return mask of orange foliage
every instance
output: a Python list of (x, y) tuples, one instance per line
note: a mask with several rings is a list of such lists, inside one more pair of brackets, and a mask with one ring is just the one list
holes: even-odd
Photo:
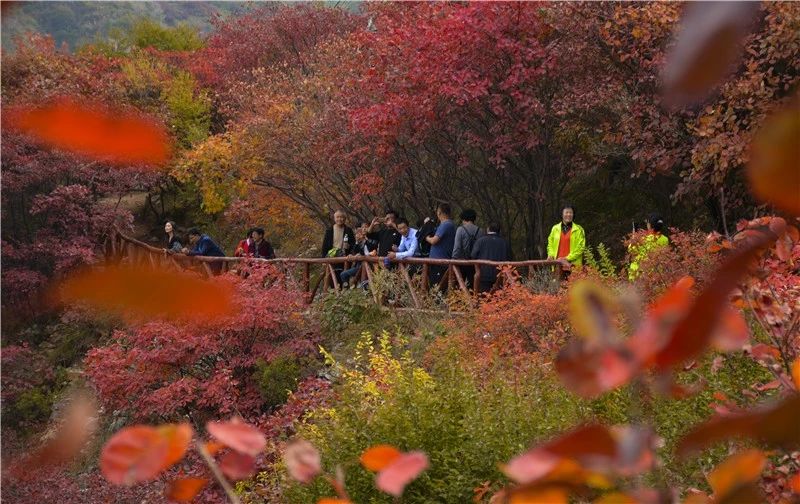
[(755, 195), (794, 215), (800, 214), (800, 152), (796, 143), (800, 137), (800, 111), (796, 105), (791, 109), (782, 111), (769, 118), (753, 142), (751, 161), (747, 169), (751, 189)]
[(208, 484), (208, 480), (204, 478), (183, 478), (169, 483), (165, 491), (166, 498), (172, 501), (181, 502), (189, 502)]
[(123, 111), (110, 109), (104, 106), (81, 104), (69, 98), (63, 98), (37, 108), (20, 108), (12, 113), (10, 123), (12, 127), (37, 139), (50, 146), (93, 158), (118, 164), (141, 164), (157, 166), (163, 165), (170, 157), (170, 146), (168, 136), (163, 126), (152, 120)]
[(401, 452), (392, 446), (388, 445), (376, 445), (363, 452), (360, 458), (361, 464), (367, 469), (371, 471), (380, 471), (393, 462), (401, 455)]
[(528, 351), (555, 352), (562, 341), (567, 315), (566, 301), (564, 297), (544, 294), (536, 294), (520, 284), (516, 284), (495, 292), (487, 297), (486, 301), (480, 305), (476, 332), (487, 340), (495, 340), (504, 345), (512, 342), (516, 345), (520, 345)]
[(204, 319), (209, 320), (231, 314), (233, 307), (232, 299), (233, 289), (223, 280), (206, 281), (197, 276), (168, 270), (126, 266), (119, 266), (86, 271), (72, 276), (61, 285), (60, 297), (62, 301), (69, 303), (83, 302), (94, 308), (123, 314), (136, 319), (149, 319), (154, 317)]
[(190, 443), (193, 434), (192, 427), (187, 423), (182, 424), (170, 424), (154, 427), (139, 425), (125, 428), (116, 433), (104, 446), (100, 456), (100, 469), (109, 482), (120, 485), (128, 485), (153, 479), (161, 473), (182, 459)]

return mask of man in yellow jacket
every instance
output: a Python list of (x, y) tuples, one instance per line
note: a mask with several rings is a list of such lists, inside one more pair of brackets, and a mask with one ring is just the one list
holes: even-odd
[(581, 266), (585, 244), (585, 233), (583, 228), (579, 225), (573, 222), (575, 212), (574, 207), (570, 204), (566, 204), (562, 209), (562, 221), (553, 226), (549, 235), (547, 249), (548, 259), (556, 259), (561, 261), (563, 266), (563, 271), (570, 271), (572, 266)]

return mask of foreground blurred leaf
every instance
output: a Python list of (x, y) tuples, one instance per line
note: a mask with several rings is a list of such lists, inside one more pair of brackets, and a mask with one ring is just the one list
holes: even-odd
[(208, 480), (204, 478), (184, 478), (169, 482), (165, 492), (165, 497), (169, 500), (179, 502), (189, 502), (208, 484)]
[(714, 337), (716, 328), (727, 307), (729, 295), (745, 275), (754, 259), (762, 250), (775, 241), (776, 237), (772, 232), (763, 231), (753, 235), (752, 239), (732, 253), (723, 263), (694, 302), (686, 315), (676, 324), (665, 346), (658, 351), (655, 360), (656, 367), (662, 370), (676, 366), (689, 359), (696, 357), (706, 350)]
[(586, 486), (604, 488), (609, 486), (608, 475), (624, 476), (638, 474), (653, 466), (654, 460), (652, 449), (654, 445), (654, 438), (649, 430), (627, 426), (610, 427), (597, 424), (589, 424), (575, 429), (551, 441), (536, 447), (514, 458), (501, 468), (508, 477), (518, 483), (533, 487), (546, 484), (560, 484), (570, 487)]
[(141, 425), (128, 427), (119, 431), (104, 445), (100, 458), (100, 469), (109, 482), (120, 485), (128, 485), (153, 479), (183, 458), (192, 437), (192, 429), (188, 423), (182, 424), (170, 424), (154, 427)]
[(78, 456), (97, 427), (98, 410), (95, 400), (86, 394), (80, 393), (70, 399), (70, 401), (54, 434), (39, 448), (12, 465), (12, 473), (16, 478), (26, 479), (33, 475), (31, 468), (66, 464)]
[(419, 451), (413, 451), (411, 452), (403, 453), (377, 474), (375, 482), (378, 489), (391, 495), (398, 497), (402, 494), (406, 486), (420, 475), (429, 466), (427, 455)]
[(360, 457), (361, 464), (367, 469), (374, 472), (381, 470), (397, 459), (401, 454), (401, 452), (392, 446), (383, 444), (385, 445), (376, 445), (366, 450)]
[(193, 275), (166, 270), (138, 267), (121, 266), (85, 271), (69, 277), (61, 286), (60, 293), (61, 300), (68, 303), (83, 302), (97, 309), (118, 313), (140, 319), (148, 319), (156, 317), (175, 318), (210, 319), (227, 316), (233, 312), (232, 288), (222, 280), (208, 281)]
[(283, 458), (290, 476), (301, 483), (307, 484), (321, 473), (321, 457), (319, 452), (312, 444), (305, 440), (301, 439), (296, 439), (289, 444), (284, 452)]
[(208, 422), (207, 429), (210, 434), (220, 442), (240, 453), (252, 456), (255, 456), (262, 452), (266, 445), (266, 438), (264, 434), (256, 428), (244, 422), (237, 418), (234, 418), (227, 422)]
[(681, 456), (704, 448), (721, 440), (732, 438), (749, 438), (767, 443), (772, 446), (791, 448), (800, 446), (800, 394), (792, 393), (776, 404), (751, 411), (723, 416), (717, 416), (694, 428), (678, 442), (677, 451)]
[(121, 110), (114, 110), (99, 104), (82, 104), (67, 97), (39, 107), (10, 110), (8, 121), (11, 127), (29, 135), (50, 146), (100, 160), (120, 164), (141, 164), (155, 166), (163, 165), (168, 160), (170, 153), (169, 138), (164, 127), (153, 120)]
[(742, 49), (742, 44), (758, 6), (758, 2), (702, 2), (687, 5), (675, 43), (667, 58), (663, 73), (663, 84), (665, 95), (668, 101), (676, 105), (686, 105), (704, 96), (728, 73), (733, 69)]
[(760, 450), (750, 450), (733, 455), (715, 467), (707, 477), (709, 484), (713, 490), (716, 499), (720, 499), (732, 493), (738, 486), (757, 481), (766, 464), (766, 457)]
[(232, 451), (223, 455), (219, 463), (220, 468), (225, 475), (230, 479), (235, 481), (245, 479), (253, 475), (256, 469), (255, 458), (252, 456)]
[(753, 193), (759, 198), (793, 215), (800, 215), (800, 107), (795, 106), (793, 109), (782, 111), (769, 118), (755, 138), (752, 147), (751, 157), (746, 171)]

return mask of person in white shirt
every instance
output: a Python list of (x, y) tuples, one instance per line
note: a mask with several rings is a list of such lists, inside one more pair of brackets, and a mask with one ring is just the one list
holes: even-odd
[(389, 259), (396, 261), (411, 257), (415, 255), (418, 245), (417, 235), (417, 230), (410, 227), (407, 219), (401, 217), (396, 222), (397, 229), (401, 236), (401, 240), (399, 245), (393, 248), (387, 255)]

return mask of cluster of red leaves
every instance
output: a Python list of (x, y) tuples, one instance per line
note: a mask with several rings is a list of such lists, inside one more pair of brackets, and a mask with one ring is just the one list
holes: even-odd
[[(104, 445), (100, 457), (100, 469), (106, 479), (113, 484), (127, 486), (153, 480), (185, 458), (194, 434), (192, 427), (187, 423), (155, 426), (136, 425), (120, 430)], [(164, 494), (170, 501), (185, 502), (192, 501), (209, 483), (212, 475), (229, 497), (233, 497), (233, 491), (228, 480), (239, 480), (252, 476), (256, 468), (256, 458), (265, 448), (266, 440), (263, 434), (252, 426), (236, 418), (226, 422), (207, 422), (206, 429), (215, 440), (206, 442), (196, 441), (197, 450), (208, 466), (211, 474), (200, 477), (181, 477), (168, 482)], [(212, 458), (221, 453), (216, 461)]]
[(587, 283), (578, 283), (571, 288), (572, 326), (581, 338), (570, 342), (562, 351), (556, 363), (558, 371), (567, 385), (581, 395), (592, 396), (611, 390), (627, 383), (646, 369), (655, 369), (666, 381), (659, 384), (668, 390), (672, 387), (670, 374), (673, 368), (700, 355), (712, 344), (723, 350), (741, 348), (748, 338), (748, 329), (739, 311), (728, 306), (728, 297), (747, 272), (750, 264), (777, 236), (768, 230), (750, 236), (750, 241), (734, 252), (720, 267), (696, 299), (692, 302), (690, 294), (695, 281), (690, 277), (684, 277), (653, 302), (631, 337), (622, 342), (614, 321), (617, 313), (624, 312), (628, 319), (636, 320), (636, 307), (628, 307), (604, 288)]
[(540, 352), (545, 356), (554, 355), (563, 342), (564, 332), (567, 320), (567, 310), (564, 295), (535, 294), (523, 285), (518, 283), (514, 283), (506, 288), (498, 290), (486, 297), (479, 307), (476, 324), (476, 334), (481, 338), (506, 350), (510, 354), (522, 349), (528, 352)]
[[(571, 326), (580, 338), (567, 344), (556, 361), (556, 369), (566, 386), (580, 395), (592, 397), (636, 380), (652, 383), (656, 391), (677, 397), (694, 393), (675, 384), (672, 379), (675, 368), (696, 359), (712, 345), (725, 352), (742, 348), (749, 336), (747, 326), (738, 310), (728, 304), (738, 286), (765, 279), (763, 267), (775, 255), (793, 264), (789, 253), (796, 245), (797, 233), (780, 218), (766, 218), (743, 224), (742, 231), (726, 248), (731, 249), (696, 298), (691, 298), (692, 278), (684, 277), (653, 302), (643, 316), (639, 316), (636, 305), (616, 296), (601, 286), (585, 281), (572, 285), (570, 293)], [(590, 425), (560, 436), (513, 459), (503, 470), (516, 483), (495, 496), (496, 502), (566, 502), (570, 494), (587, 492), (592, 488), (610, 488), (613, 480), (638, 474), (648, 469), (654, 461), (654, 439), (644, 430), (630, 426), (615, 428)], [(790, 365), (774, 367), (777, 388), (782, 388), (782, 397), (749, 410), (729, 409), (692, 428), (678, 443), (677, 454), (684, 457), (720, 441), (735, 438), (751, 439), (788, 452), (780, 473), (773, 469), (769, 495), (791, 499), (792, 451), (800, 447), (800, 431), (796, 426), (800, 412), (800, 359)], [(763, 498), (757, 481), (767, 464), (766, 453), (751, 451), (732, 455), (707, 476), (714, 495), (695, 492), (686, 502), (756, 502)], [(627, 493), (601, 498), (599, 502), (647, 502), (674, 498), (655, 489), (640, 489)], [(620, 319), (638, 320), (632, 335), (624, 340), (619, 333)], [(761, 356), (781, 356), (785, 345), (761, 352)]]
[(172, 417), (181, 412), (218, 417), (236, 412), (248, 418), (260, 415), (262, 402), (253, 374), (260, 359), (268, 362), (278, 355), (313, 355), (316, 350), (314, 333), (299, 313), (303, 304), (302, 292), (284, 289), (281, 274), (270, 266), (252, 267), (248, 278), (217, 278), (212, 282), (234, 282), (233, 314), (212, 323), (197, 322), (176, 324), (164, 321), (150, 322), (116, 332), (110, 345), (93, 349), (87, 356), (85, 363), (87, 375), (96, 389), (102, 402), (112, 410), (121, 410), (139, 419)]
[[(124, 89), (120, 62), (100, 55), (74, 54), (56, 48), (51, 37), (33, 36), (19, 42), (17, 52), (3, 55), (4, 75), (2, 90), (4, 107), (11, 107), (18, 112), (15, 122), (3, 123), (2, 137), (3, 149), (2, 208), (3, 307), (14, 307), (13, 315), (20, 318), (41, 308), (40, 288), (47, 279), (57, 277), (75, 267), (95, 263), (97, 248), (111, 225), (127, 228), (133, 220), (130, 212), (117, 206), (116, 197), (132, 190), (146, 188), (161, 176), (137, 165), (128, 170), (110, 169), (109, 163), (74, 154), (75, 141), (67, 141), (69, 136), (80, 136), (99, 150), (124, 142), (126, 138), (109, 139), (111, 129), (98, 126), (93, 135), (87, 135), (83, 127), (75, 125), (73, 121), (87, 119), (86, 114), (107, 125), (122, 118), (88, 112), (71, 105), (38, 108), (40, 104), (66, 95), (82, 102), (81, 96), (128, 108), (133, 100)], [(62, 149), (42, 148), (41, 137), (54, 134), (60, 138)], [(71, 115), (72, 125), (51, 121), (42, 114)]]
[[(399, 499), (407, 485), (417, 478), (428, 466), (428, 456), (421, 451), (403, 452), (390, 445), (376, 445), (365, 450), (359, 458), (360, 464), (369, 471), (376, 473), (375, 484), (378, 489)], [(302, 439), (296, 439), (287, 445), (284, 451), (284, 461), (291, 477), (303, 484), (308, 484), (320, 475), (328, 481), (338, 494), (338, 498), (322, 498), (318, 504), (352, 504), (345, 487), (345, 476), (342, 468), (337, 468), (336, 475), (323, 474), (320, 454), (314, 446)]]

